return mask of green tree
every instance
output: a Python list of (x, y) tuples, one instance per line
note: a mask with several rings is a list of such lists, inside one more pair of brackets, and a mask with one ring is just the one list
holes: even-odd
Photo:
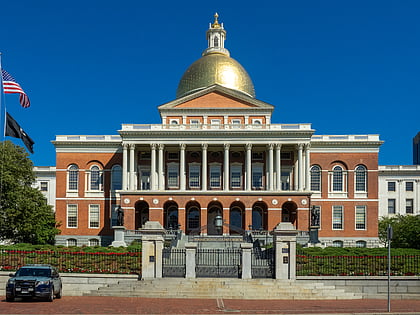
[(54, 243), (54, 237), (59, 231), (56, 227), (55, 217), (51, 206), (48, 205), (46, 200), (42, 193), (37, 189), (32, 187), (35, 177), (33, 170), (33, 165), (26, 152), (22, 147), (15, 145), (9, 141), (0, 142), (0, 239), (36, 244), (50, 244)]
[(387, 228), (389, 224), (393, 227), (393, 236), (391, 246), (395, 248), (409, 248), (420, 249), (420, 215), (397, 215), (392, 217), (384, 217), (379, 220), (379, 237), (381, 241), (385, 244), (387, 239)]

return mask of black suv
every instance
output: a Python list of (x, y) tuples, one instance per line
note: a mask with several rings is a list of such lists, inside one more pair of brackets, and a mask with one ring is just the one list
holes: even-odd
[(23, 297), (21, 298), (34, 297), (45, 298), (52, 303), (54, 296), (57, 298), (61, 298), (62, 294), (62, 282), (58, 272), (57, 272), (56, 268), (50, 265), (38, 264), (34, 264), (32, 265), (26, 265), (18, 269), (16, 273), (9, 274), (10, 279), (7, 281), (6, 288), (6, 301), (10, 302), (14, 301), (15, 297)]

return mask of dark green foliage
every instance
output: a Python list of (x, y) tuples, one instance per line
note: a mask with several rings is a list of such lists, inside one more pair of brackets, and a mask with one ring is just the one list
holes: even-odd
[(389, 224), (393, 227), (393, 236), (391, 244), (391, 247), (396, 248), (409, 248), (420, 249), (420, 215), (397, 215), (392, 217), (382, 218), (380, 219), (378, 224), (379, 236), (380, 239), (385, 245), (387, 236), (387, 228)]
[(31, 187), (35, 179), (33, 171), (33, 165), (26, 152), (22, 147), (14, 145), (11, 141), (6, 141), (0, 144), (0, 238), (14, 242), (23, 242), (35, 244), (50, 244), (54, 243), (54, 238), (58, 231), (52, 207), (48, 205), (46, 199), (38, 189)]

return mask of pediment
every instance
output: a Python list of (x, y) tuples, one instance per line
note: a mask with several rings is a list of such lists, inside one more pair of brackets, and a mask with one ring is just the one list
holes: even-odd
[(242, 93), (218, 85), (214, 85), (210, 87), (191, 94), (159, 106), (159, 110), (166, 110), (187, 109), (191, 110), (210, 109), (259, 109), (257, 108), (273, 110), (271, 109), (275, 108), (271, 105), (248, 96)]

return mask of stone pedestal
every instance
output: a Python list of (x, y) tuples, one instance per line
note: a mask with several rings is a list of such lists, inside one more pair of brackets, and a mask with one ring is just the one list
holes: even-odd
[(112, 228), (114, 231), (114, 240), (111, 245), (113, 247), (126, 247), (127, 245), (125, 242), (124, 238), (125, 234), (125, 227), (123, 226), (113, 226)]
[(196, 255), (197, 243), (187, 243), (185, 244), (186, 254), (186, 271), (185, 278), (196, 278)]
[(142, 279), (162, 278), (162, 255), (164, 239), (165, 230), (159, 222), (155, 221), (147, 221), (140, 230), (142, 237)]
[(240, 246), (242, 250), (242, 279), (252, 279), (252, 254), (253, 244), (249, 243), (241, 243)]
[(296, 237), (298, 232), (295, 228), (292, 223), (288, 222), (280, 222), (277, 226), (273, 231), (274, 238), (275, 254), (275, 275), (276, 279), (296, 279)]
[(318, 236), (318, 234), (319, 226), (311, 226), (309, 232), (310, 239), (309, 242), (310, 243), (314, 245), (320, 243)]

